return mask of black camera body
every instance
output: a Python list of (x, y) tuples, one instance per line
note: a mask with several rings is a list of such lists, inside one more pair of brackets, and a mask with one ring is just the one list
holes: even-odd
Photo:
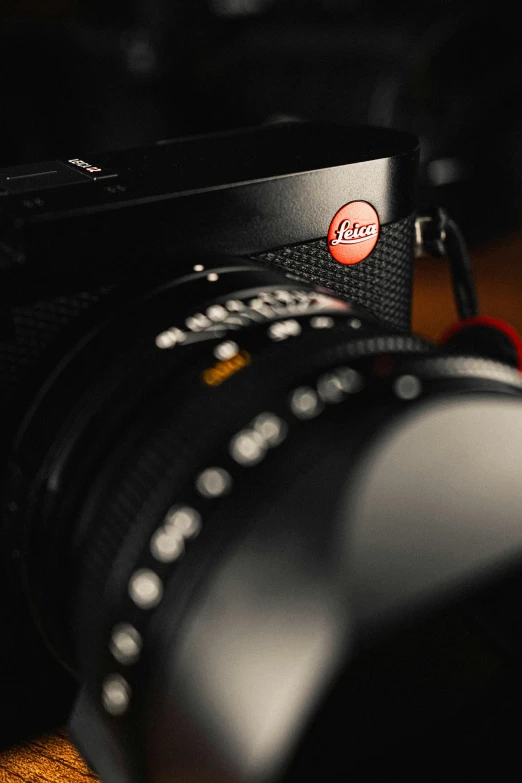
[[(0, 169), (0, 396), (6, 406), (51, 344), (88, 309), (115, 288), (136, 286), (140, 291), (147, 286), (192, 272), (196, 260), (215, 262), (221, 258), (240, 257), (325, 288), (369, 310), (382, 324), (406, 332), (410, 327), (418, 141), (412, 136), (392, 130), (285, 123), (263, 127), (162, 142), (146, 147)], [(354, 238), (336, 248), (326, 236), (347, 223), (340, 213), (353, 204), (363, 206), (361, 225), (372, 222), (376, 235)], [(336, 261), (334, 250), (351, 246), (360, 254), (348, 263)], [(370, 216), (364, 217), (365, 203), (370, 207)]]
[[(305, 280), (369, 310), (380, 323), (407, 333), (410, 323), (416, 177), (419, 145), (414, 137), (390, 130), (331, 127), (294, 123), (283, 124), (162, 142), (146, 148), (102, 153), (0, 169), (0, 324), (1, 474), (4, 514), (3, 531), (8, 564), (5, 580), (13, 599), (3, 620), (7, 639), (0, 663), (9, 676), (2, 690), (4, 703), (13, 705), (1, 730), (5, 741), (17, 738), (29, 711), (37, 728), (62, 718), (71, 690), (35, 637), (20, 582), (29, 578), (17, 568), (25, 563), (24, 523), (10, 518), (11, 510), (24, 503), (43, 451), (36, 446), (37, 436), (26, 437), (22, 451), (14, 445), (16, 433), (53, 368), (94, 323), (89, 314), (100, 308), (109, 318), (122, 291), (124, 300), (154, 285), (217, 267), (232, 256), (276, 272), (272, 285), (280, 284), (279, 270), (288, 276), (287, 287)], [(220, 285), (214, 272), (196, 274), (215, 297)], [(16, 468), (6, 468), (14, 447)], [(17, 472), (21, 467), (33, 477), (21, 480)], [(27, 696), (21, 697), (20, 680), (27, 682)], [(32, 607), (38, 623), (40, 608)], [(24, 673), (32, 670), (32, 682)]]
[[(153, 266), (169, 276), (178, 275), (177, 259), (186, 255), (244, 256), (327, 288), (369, 308), (379, 318), (397, 328), (408, 329), (411, 292), (411, 268), (419, 143), (414, 137), (396, 131), (364, 128), (352, 129), (285, 122), (260, 128), (161, 142), (151, 147), (0, 169), (0, 269), (2, 273), (2, 302), (86, 290), (127, 280), (130, 275), (147, 276)], [(368, 202), (378, 215), (378, 241), (362, 263), (340, 263), (332, 257), (326, 239), (333, 218), (348, 202)], [(362, 249), (372, 237), (360, 237)]]
[[(393, 630), (405, 624), (407, 640), (420, 638), (409, 621), (427, 608), (461, 599), (472, 583), (512, 566), (520, 551), (522, 343), (511, 329), (476, 316), (476, 300), (458, 229), (440, 211), (416, 220), (417, 141), (396, 131), (286, 123), (0, 170), (0, 462), (3, 614), (0, 659), (0, 744), (10, 744), (67, 720), (76, 743), (104, 783), (161, 783), (172, 780), (204, 780), (210, 783), (283, 783), (337, 775), (350, 736), (349, 764), (385, 763), (402, 772), (404, 743), (426, 737), (426, 757), (457, 733), (446, 718), (466, 700), (458, 684), (439, 688), (436, 644), (453, 634), (459, 667), (461, 606), (428, 636), (429, 656), (414, 650), (412, 666)], [(414, 243), (422, 238), (438, 257), (448, 251), (459, 313), (467, 320), (439, 350), (410, 332)], [(513, 622), (501, 620), (517, 591), (510, 580), (493, 601), (472, 605), (497, 640), (511, 637)], [(476, 650), (493, 661), (490, 644), (472, 630)], [(416, 694), (407, 704), (397, 683), (406, 679)], [(489, 673), (475, 685), (489, 690)]]
[[(385, 625), (394, 611), (417, 603), (490, 557), (488, 536), (453, 557), (453, 537), (439, 549), (434, 527), (453, 516), (453, 504), (437, 489), (428, 510), (421, 503), (432, 484), (452, 484), (455, 442), (460, 447), (487, 422), (495, 422), (477, 439), (499, 450), (498, 463), (510, 460), (509, 444), (522, 429), (520, 374), (500, 362), (438, 355), (427, 342), (410, 334), (418, 148), (415, 138), (397, 131), (286, 123), (165, 142), (141, 149), (96, 154), (0, 170), (0, 356), (2, 527), (6, 585), (12, 596), (3, 619), (9, 641), (2, 651), (0, 690), (21, 719), (36, 697), (46, 708), (57, 693), (55, 720), (64, 719), (76, 689), (37, 642), (40, 637), (81, 683), (71, 722), (74, 739), (105, 783), (204, 778), (209, 781), (283, 781), (297, 752), (297, 769), (323, 768), (323, 746), (334, 767), (344, 728), (327, 717), (330, 694), (352, 655), (353, 617), (363, 629)], [(435, 546), (410, 559), (411, 532)], [(416, 485), (431, 481), (404, 506), (414, 472)], [(327, 727), (320, 742), (313, 740), (318, 723)], [(498, 443), (494, 432), (503, 427), (507, 435)]]

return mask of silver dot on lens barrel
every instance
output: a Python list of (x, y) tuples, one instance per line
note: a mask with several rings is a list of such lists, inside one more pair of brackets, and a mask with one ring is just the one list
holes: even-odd
[(221, 343), (215, 347), (213, 352), (215, 357), (220, 360), (226, 360), (236, 355), (239, 351), (239, 347), (237, 343), (233, 341), (226, 341)]
[(276, 299), (284, 303), (290, 304), (294, 301), (294, 297), (290, 291), (284, 289), (280, 289), (273, 292)]
[(138, 660), (142, 646), (142, 637), (136, 628), (128, 623), (120, 623), (114, 627), (111, 635), (110, 650), (115, 659), (122, 664), (129, 665), (134, 663)]
[(268, 334), (273, 341), (281, 341), (291, 337), (299, 336), (302, 330), (301, 325), (294, 319), (288, 319), (290, 320), (279, 321), (273, 324), (271, 324), (268, 330)]
[(410, 375), (403, 375), (396, 379), (394, 386), (394, 391), (399, 398), (405, 400), (411, 400), (417, 398), (420, 394), (422, 390), (422, 385), (420, 380), (416, 376)]
[(131, 689), (126, 680), (120, 674), (111, 674), (104, 679), (102, 687), (102, 703), (105, 711), (114, 716), (122, 715), (127, 709), (130, 701)]
[(255, 311), (262, 311), (268, 306), (266, 301), (261, 297), (257, 297), (248, 301), (248, 306)]
[(256, 417), (252, 423), (253, 428), (260, 434), (269, 447), (273, 447), (279, 445), (286, 437), (288, 429), (286, 422), (276, 415), (269, 412), (264, 412)]
[(310, 323), (311, 323), (312, 328), (316, 329), (331, 328), (334, 326), (334, 322), (333, 318), (326, 316), (318, 316), (311, 319)]
[(263, 458), (265, 454), (267, 445), (262, 436), (255, 430), (241, 430), (231, 441), (229, 447), (229, 451), (233, 459), (240, 464), (246, 466), (252, 466), (258, 464)]
[(201, 516), (197, 510), (189, 506), (172, 506), (165, 516), (164, 521), (165, 528), (174, 530), (185, 538), (194, 538), (199, 532), (201, 528)]
[(219, 305), (212, 305), (206, 310), (206, 314), (208, 318), (212, 321), (217, 322), (221, 321), (227, 318), (228, 314), (227, 310), (223, 306)]
[(327, 373), (321, 376), (320, 376), (317, 382), (317, 389), (320, 399), (324, 402), (331, 404), (339, 402), (345, 398), (346, 394), (340, 379), (335, 373)]
[(226, 307), (229, 312), (243, 312), (246, 308), (245, 304), (240, 300), (228, 300), (226, 303)]
[(156, 573), (149, 569), (144, 568), (136, 571), (132, 576), (129, 582), (129, 594), (134, 603), (141, 609), (149, 609), (155, 607), (161, 600), (163, 593), (163, 588), (162, 583), (159, 577)]
[(214, 282), (218, 281), (219, 277), (220, 276), (216, 273), (209, 273), (207, 276), (207, 280), (210, 282)]
[(160, 333), (156, 338), (155, 341), (156, 346), (161, 349), (166, 349), (174, 347), (177, 344), (185, 341), (186, 337), (185, 333), (179, 329), (173, 328)]
[(349, 393), (353, 393), (359, 391), (364, 385), (363, 377), (358, 372), (351, 368), (345, 367), (338, 367), (334, 372), (334, 373), (340, 384), (344, 392)]
[(194, 264), (193, 270), (196, 272), (200, 272), (204, 271), (205, 268), (204, 265), (200, 264), (196, 264), (195, 266)]
[(217, 467), (213, 467), (205, 470), (199, 475), (196, 481), (196, 487), (200, 494), (208, 498), (215, 498), (225, 495), (230, 489), (232, 485), (232, 480), (230, 475), (225, 469)]
[(174, 529), (165, 527), (160, 527), (153, 535), (151, 541), (150, 546), (151, 554), (160, 562), (168, 563), (173, 562), (183, 554), (184, 550), (184, 540), (183, 535)]
[(309, 387), (299, 387), (290, 395), (290, 403), (291, 409), (295, 416), (302, 419), (311, 419), (318, 415), (322, 409), (322, 405), (315, 391)]

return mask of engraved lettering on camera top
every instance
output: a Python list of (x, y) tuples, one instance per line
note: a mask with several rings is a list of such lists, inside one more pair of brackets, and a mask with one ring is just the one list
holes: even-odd
[(77, 158), (75, 159), (69, 159), (68, 163), (86, 171), (90, 173), (102, 173), (102, 168), (94, 166), (83, 160)]

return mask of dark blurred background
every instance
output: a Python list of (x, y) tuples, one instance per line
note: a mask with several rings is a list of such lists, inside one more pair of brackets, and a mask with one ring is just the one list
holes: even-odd
[(90, 151), (151, 143), (161, 138), (260, 123), (286, 117), (390, 126), (415, 132), (423, 141), (421, 200), (444, 203), (461, 223), (472, 244), (505, 235), (522, 226), (522, 72), (519, 55), (520, 35), (507, 0), (482, 3), (452, 0), (268, 0), (1, 0), (0, 5), (0, 165), (58, 157), (83, 156)]

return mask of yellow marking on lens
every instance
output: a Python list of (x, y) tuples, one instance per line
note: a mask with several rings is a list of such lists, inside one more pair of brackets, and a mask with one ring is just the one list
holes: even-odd
[(242, 350), (227, 359), (219, 361), (213, 366), (204, 370), (201, 377), (204, 384), (213, 387), (220, 385), (230, 377), (251, 364), (252, 356), (246, 351)]

